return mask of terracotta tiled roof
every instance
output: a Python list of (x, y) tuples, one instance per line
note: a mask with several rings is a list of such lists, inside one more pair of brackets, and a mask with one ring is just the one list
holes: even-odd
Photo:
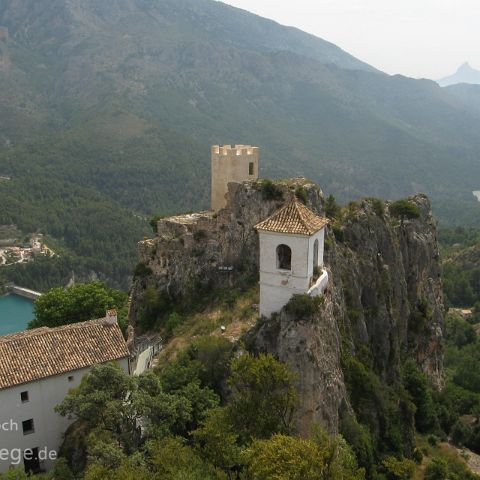
[(124, 358), (130, 355), (120, 329), (117, 323), (108, 323), (106, 319), (100, 319), (53, 328), (43, 327), (0, 337), (0, 389), (8, 388), (17, 385), (91, 366), (95, 364), (103, 363)]
[(328, 219), (315, 214), (299, 201), (296, 199), (280, 209), (270, 217), (255, 226), (256, 230), (261, 230), (274, 232), (291, 234), (312, 235), (324, 227), (328, 224)]

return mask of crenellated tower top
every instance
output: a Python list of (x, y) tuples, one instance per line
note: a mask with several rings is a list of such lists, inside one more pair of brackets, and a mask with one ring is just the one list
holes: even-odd
[(259, 148), (254, 146), (246, 145), (237, 145), (233, 146), (229, 145), (220, 146), (215, 144), (212, 148), (212, 155), (236, 156), (255, 155), (259, 156)]

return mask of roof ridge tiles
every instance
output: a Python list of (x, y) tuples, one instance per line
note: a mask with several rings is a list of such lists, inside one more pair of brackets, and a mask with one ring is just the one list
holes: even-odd
[(296, 198), (282, 207), (269, 217), (255, 226), (257, 230), (289, 234), (312, 235), (326, 226), (329, 222), (327, 218), (319, 216), (313, 212)]

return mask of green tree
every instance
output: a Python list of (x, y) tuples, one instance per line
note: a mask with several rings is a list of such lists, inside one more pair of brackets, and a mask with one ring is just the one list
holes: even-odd
[(432, 459), (428, 464), (425, 470), (424, 479), (427, 480), (448, 480), (448, 466), (446, 461), (442, 459)]
[(161, 370), (160, 376), (163, 387), (167, 392), (179, 390), (194, 381), (199, 381), (201, 386), (209, 388), (213, 390), (220, 396), (225, 389), (225, 382), (230, 370), (230, 363), (233, 353), (233, 344), (226, 339), (212, 336), (206, 336), (195, 339), (184, 351), (179, 353), (176, 359), (166, 364)]
[(469, 356), (467, 355), (458, 365), (454, 374), (453, 379), (456, 384), (459, 385), (465, 389), (475, 393), (480, 394), (480, 368), (473, 368), (474, 363), (471, 361), (474, 361), (477, 366), (480, 365), (479, 360), (473, 356)]
[(156, 327), (161, 326), (158, 324), (162, 315), (169, 311), (171, 307), (171, 300), (165, 295), (159, 294), (154, 286), (148, 286), (140, 299), (137, 315), (137, 323), (139, 328), (144, 331), (152, 330)]
[(407, 200), (403, 199), (394, 202), (390, 205), (389, 210), (392, 215), (400, 218), (402, 223), (407, 219), (415, 219), (420, 217), (420, 211), (418, 207), (414, 204)]
[(324, 208), (326, 216), (331, 219), (338, 218), (340, 214), (340, 207), (337, 205), (335, 197), (331, 194), (326, 198)]
[(404, 386), (409, 393), (416, 407), (415, 418), (415, 422), (416, 428), (422, 433), (432, 432), (438, 428), (438, 421), (435, 406), (428, 383), (427, 377), (419, 368), (415, 361), (409, 359), (404, 366), (403, 377)]
[(247, 469), (248, 477), (257, 480), (352, 480), (361, 480), (365, 478), (364, 471), (357, 468), (353, 454), (345, 442), (341, 440), (337, 440), (334, 447), (328, 442), (319, 443), (313, 440), (291, 437), (280, 434), (275, 434), (270, 439), (254, 441), (250, 447), (243, 454)]
[(223, 385), (230, 372), (230, 364), (233, 353), (233, 344), (225, 338), (210, 336), (205, 336), (194, 340), (190, 346), (186, 349), (185, 353), (191, 360), (200, 364), (197, 374), (202, 386), (210, 388), (220, 395), (223, 389)]
[(448, 314), (446, 317), (446, 323), (445, 336), (448, 341), (452, 343), (456, 346), (460, 348), (465, 346), (469, 344), (475, 343), (477, 336), (474, 327), (468, 322), (462, 318), (458, 315)]
[(372, 435), (366, 427), (358, 423), (354, 415), (348, 414), (344, 414), (341, 420), (340, 431), (343, 436), (352, 448), (358, 461), (360, 466), (365, 468), (368, 475), (372, 472), (374, 465), (374, 456), (375, 450), (372, 439)]
[(29, 323), (29, 328), (35, 328), (44, 326), (53, 327), (104, 317), (106, 310), (115, 308), (119, 310), (124, 308), (128, 299), (127, 294), (121, 291), (107, 288), (103, 283), (99, 282), (91, 282), (93, 283), (81, 284), (66, 288), (62, 287), (57, 288), (53, 288), (36, 300), (35, 305), (35, 320)]
[(254, 438), (267, 438), (277, 432), (286, 433), (291, 432), (294, 411), (297, 404), (297, 395), (293, 383), (295, 377), (286, 365), (278, 361), (270, 354), (260, 354), (257, 358), (248, 353), (232, 361), (232, 371), (228, 381), (232, 394), (227, 407), (235, 429), (243, 440)]
[(240, 465), (240, 456), (241, 450), (237, 443), (238, 437), (230, 421), (228, 413), (225, 408), (218, 408), (209, 412), (206, 420), (202, 423), (201, 427), (192, 433), (192, 436), (198, 449), (199, 455), (214, 466), (227, 472), (231, 472)]
[[(152, 480), (152, 474), (140, 459), (138, 455), (135, 455), (130, 458), (124, 458), (120, 465), (116, 468), (112, 468), (99, 462), (92, 463), (87, 469), (85, 473), (84, 480)], [(59, 476), (59, 480), (63, 480), (63, 478)]]
[(471, 427), (459, 420), (458, 420), (452, 428), (450, 433), (452, 441), (454, 444), (461, 447), (467, 444), (470, 437), (472, 433)]
[(408, 393), (401, 385), (391, 386), (386, 384), (373, 370), (370, 365), (362, 363), (358, 358), (351, 355), (344, 355), (342, 359), (342, 365), (346, 383), (353, 409), (359, 422), (367, 427), (375, 440), (376, 454), (394, 454), (398, 456), (407, 456), (412, 453), (414, 445), (414, 416), (415, 408)]
[(61, 403), (54, 409), (62, 416), (72, 415), (81, 421), (85, 422), (92, 429), (98, 429), (105, 430), (124, 442), (132, 443), (136, 433), (138, 413), (127, 398), (136, 388), (136, 379), (128, 375), (117, 364), (109, 363), (92, 367), (90, 373), (83, 378), (79, 387), (72, 389)]
[(402, 459), (398, 459), (392, 456), (388, 456), (382, 463), (384, 468), (387, 473), (388, 478), (392, 480), (410, 480), (415, 470), (415, 463), (411, 460), (403, 458)]
[(339, 435), (330, 435), (323, 429), (315, 424), (312, 429), (311, 439), (315, 442), (322, 453), (327, 466), (327, 478), (334, 480), (357, 480), (365, 478), (365, 468), (358, 468), (357, 460), (353, 450), (343, 437)]
[(33, 480), (39, 478), (36, 476), (31, 476), (26, 474), (24, 468), (22, 468), (18, 467), (18, 468), (8, 470), (8, 471), (1, 473), (0, 474), (0, 480)]
[(153, 442), (149, 444), (147, 448), (149, 456), (149, 460), (153, 467), (155, 473), (151, 478), (162, 480), (219, 480), (226, 477), (220, 472), (216, 472), (214, 468), (206, 462), (200, 458), (192, 447), (185, 445), (185, 442), (179, 438), (168, 438), (162, 442)]
[[(149, 370), (137, 378), (137, 382), (138, 388), (132, 392), (131, 399), (136, 412), (144, 418), (145, 436), (147, 439), (151, 438), (155, 439), (167, 437), (172, 432), (185, 432), (188, 424), (192, 421), (193, 407), (191, 401), (180, 394), (172, 394), (164, 391), (159, 377), (153, 371)], [(213, 402), (214, 407), (217, 402)]]

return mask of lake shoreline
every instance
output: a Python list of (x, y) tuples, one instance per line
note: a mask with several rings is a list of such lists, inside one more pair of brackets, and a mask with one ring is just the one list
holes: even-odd
[(28, 323), (34, 319), (34, 304), (33, 300), (18, 295), (9, 293), (0, 297), (0, 336), (23, 331), (28, 328)]

